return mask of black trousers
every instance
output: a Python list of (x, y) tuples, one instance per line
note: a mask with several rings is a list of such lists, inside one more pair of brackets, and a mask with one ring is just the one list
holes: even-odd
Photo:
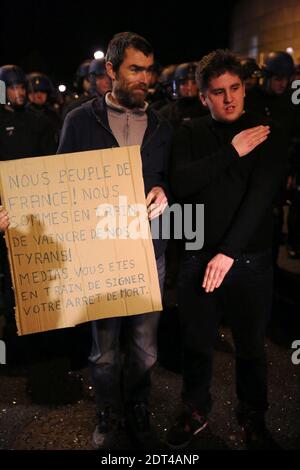
[(226, 312), (228, 323), (231, 328), (236, 350), (236, 392), (241, 405), (254, 412), (265, 412), (268, 407), (267, 394), (266, 362), (264, 346), (265, 331), (270, 315), (272, 300), (272, 254), (268, 252), (246, 255), (235, 261), (220, 287), (211, 293), (206, 293), (202, 287), (202, 283), (206, 266), (214, 255), (207, 253), (196, 253), (186, 252), (183, 259), (179, 275), (179, 309), (182, 326), (184, 347), (183, 382), (182, 398), (184, 402), (204, 413), (208, 413), (211, 407), (210, 385), (211, 381), (214, 344), (223, 313)]

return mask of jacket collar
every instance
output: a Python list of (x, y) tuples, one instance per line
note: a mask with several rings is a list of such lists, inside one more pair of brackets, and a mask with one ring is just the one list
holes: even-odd
[[(81, 106), (85, 107), (87, 112), (93, 116), (99, 122), (106, 128), (111, 131), (108, 119), (107, 106), (105, 98), (106, 94), (105, 96), (95, 98), (84, 104)], [(148, 136), (152, 134), (158, 126), (163, 119), (147, 106), (146, 112), (148, 119), (148, 123), (146, 131), (144, 138), (144, 143)]]
[[(109, 125), (106, 101), (104, 96), (100, 98), (99, 97), (92, 99), (82, 105), (82, 107), (90, 117), (95, 120), (114, 137), (116, 144), (117, 142), (115, 138)], [(158, 115), (155, 111), (148, 107), (146, 111), (147, 116), (148, 120), (146, 129), (141, 148), (142, 152), (151, 140), (152, 142), (152, 137), (156, 132), (162, 123), (166, 123), (168, 128), (170, 127), (165, 119)]]

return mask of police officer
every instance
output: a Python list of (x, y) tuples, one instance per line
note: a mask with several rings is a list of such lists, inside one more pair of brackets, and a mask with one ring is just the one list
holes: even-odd
[(87, 61), (83, 64), (80, 65), (81, 69), (78, 73), (86, 74), (82, 79), (82, 84), (85, 88), (83, 94), (71, 103), (67, 105), (63, 113), (63, 119), (72, 110), (80, 106), (84, 103), (97, 96), (101, 97), (108, 91), (111, 89), (111, 81), (106, 71), (104, 58), (102, 59), (95, 59), (90, 62), (87, 70)]
[(53, 134), (48, 126), (48, 121), (35, 115), (25, 107), (26, 101), (26, 78), (24, 73), (21, 68), (15, 65), (5, 65), (0, 68), (0, 79), (6, 84), (6, 104), (0, 107), (0, 160), (7, 160), (24, 157), (28, 157), (54, 154), (56, 150), (56, 145)]
[[(70, 360), (65, 356), (63, 361), (55, 356), (63, 354), (68, 335), (64, 330), (59, 330), (21, 337), (17, 337), (13, 311), (15, 305), (5, 244), (2, 237), (0, 239), (1, 268), (4, 275), (4, 292), (6, 323), (4, 334), (5, 340), (8, 345), (9, 363), (23, 364), (27, 362), (31, 363), (28, 372), (27, 390), (31, 393), (32, 398), (40, 402), (60, 399), (59, 394), (60, 390), (64, 390), (64, 400), (66, 400), (66, 391), (68, 396), (67, 400), (72, 398), (72, 394), (76, 393), (76, 399), (78, 399), (77, 391), (81, 385), (77, 378), (67, 373)], [(22, 69), (15, 65), (0, 66), (0, 79), (6, 84), (6, 104), (0, 107), (0, 160), (8, 160), (29, 157), (55, 154), (57, 146), (52, 129), (47, 118), (41, 114), (34, 112), (26, 107), (26, 78)], [(0, 229), (5, 230), (6, 226), (4, 218), (7, 212), (0, 211)], [(42, 361), (51, 354), (51, 363)]]
[(196, 63), (192, 62), (190, 63), (184, 63), (177, 66), (174, 73), (174, 77), (176, 89), (177, 100), (169, 103), (160, 110), (161, 115), (167, 119), (172, 125), (174, 129), (178, 128), (182, 122), (207, 114), (207, 111), (202, 104), (199, 97), (199, 91), (196, 82), (195, 77)]
[(89, 96), (89, 90), (91, 85), (88, 79), (89, 67), (91, 63), (91, 59), (87, 59), (80, 64), (76, 72), (74, 83), (73, 83), (77, 93), (77, 98), (81, 95)]
[(249, 90), (246, 96), (245, 102), (247, 110), (260, 113), (271, 118), (281, 124), (290, 136), (295, 128), (295, 107), (292, 102), (290, 94), (290, 82), (294, 72), (294, 63), (291, 55), (283, 51), (269, 53), (266, 57), (262, 70), (263, 76), (263, 85)]
[[(6, 104), (0, 106), (0, 161), (20, 158), (45, 155), (50, 154), (54, 154), (56, 150), (56, 145), (53, 134), (49, 128), (47, 120), (42, 117), (37, 116), (25, 107), (26, 101), (26, 78), (22, 69), (15, 65), (5, 65), (0, 68), (0, 79), (5, 83), (6, 89)], [(4, 294), (7, 314), (10, 322), (15, 318), (12, 314), (14, 303), (9, 270), (6, 253), (6, 248), (2, 238), (0, 242), (1, 266), (4, 275)]]
[(156, 87), (156, 99), (151, 104), (151, 109), (159, 110), (166, 105), (173, 101), (177, 99), (176, 85), (175, 83), (174, 74), (176, 67), (175, 63), (165, 67), (161, 70)]
[(27, 75), (28, 102), (26, 106), (28, 109), (39, 117), (43, 116), (49, 122), (49, 126), (52, 130), (55, 141), (58, 143), (59, 134), (61, 126), (61, 120), (58, 112), (53, 108), (54, 92), (54, 87), (49, 77), (39, 72), (35, 72)]
[[(291, 97), (290, 83), (295, 70), (293, 60), (290, 54), (284, 51), (277, 51), (267, 54), (263, 67), (263, 85), (252, 89), (246, 94), (245, 103), (245, 109), (269, 117), (280, 125), (284, 131), (289, 141), (289, 152), (286, 156), (290, 163), (289, 174), (293, 173), (293, 169), (294, 165), (293, 161), (296, 150), (300, 126), (299, 112), (297, 108), (293, 103)], [(279, 248), (282, 241), (283, 207), (287, 198), (286, 187), (284, 183), (273, 208), (274, 222), (273, 255), (275, 268), (277, 268), (276, 262), (278, 257)]]

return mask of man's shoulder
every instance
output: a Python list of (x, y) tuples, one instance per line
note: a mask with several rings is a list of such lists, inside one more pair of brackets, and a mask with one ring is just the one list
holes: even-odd
[(69, 123), (72, 122), (82, 121), (86, 121), (97, 118), (94, 114), (93, 105), (95, 98), (87, 101), (81, 104), (74, 109), (68, 112), (65, 118), (65, 121)]

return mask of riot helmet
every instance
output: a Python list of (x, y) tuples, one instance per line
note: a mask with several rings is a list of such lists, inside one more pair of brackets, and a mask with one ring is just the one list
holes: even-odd
[(6, 87), (14, 86), (16, 85), (23, 84), (25, 87), (26, 81), (26, 79), (25, 74), (21, 68), (19, 66), (15, 65), (5, 65), (1, 67), (0, 68), (0, 80), (2, 80), (6, 85)]
[(287, 77), (291, 78), (295, 70), (294, 63), (293, 59), (290, 54), (284, 51), (276, 51), (274, 52), (270, 52), (265, 59), (264, 64), (264, 72), (267, 77), (274, 75), (280, 77)]
[(0, 68), (0, 79), (5, 83), (6, 87), (6, 97), (7, 105), (17, 110), (23, 108), (25, 104), (26, 100), (26, 79), (25, 75), (23, 71), (19, 66), (15, 65), (5, 65)]
[(291, 79), (295, 71), (294, 61), (290, 54), (284, 51), (276, 51), (268, 54), (265, 59), (263, 71), (264, 71), (265, 81), (264, 86), (268, 92), (276, 95), (280, 95), (284, 93), (288, 88)]
[(48, 76), (39, 72), (33, 72), (27, 76), (28, 98), (31, 103), (38, 107), (44, 106), (50, 98), (54, 91), (54, 88), (52, 83)]

